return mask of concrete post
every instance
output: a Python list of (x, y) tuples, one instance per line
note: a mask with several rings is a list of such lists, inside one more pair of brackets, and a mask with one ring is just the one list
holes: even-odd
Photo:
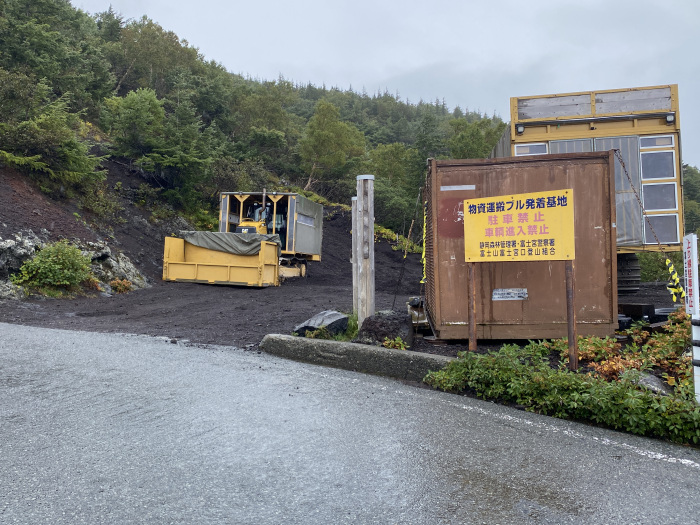
[(355, 255), (358, 265), (358, 326), (361, 327), (364, 319), (373, 315), (375, 311), (375, 283), (374, 260), (374, 175), (358, 175), (357, 180), (357, 223), (358, 237)]
[(353, 301), (353, 313), (358, 313), (358, 293), (359, 289), (358, 268), (358, 261), (356, 256), (358, 235), (357, 216), (357, 211), (358, 207), (357, 202), (358, 198), (355, 196), (351, 198), (352, 240), (352, 249), (351, 253), (352, 273)]

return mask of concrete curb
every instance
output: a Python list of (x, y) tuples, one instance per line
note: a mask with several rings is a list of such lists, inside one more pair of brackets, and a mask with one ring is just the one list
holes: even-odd
[(383, 347), (351, 343), (314, 339), (277, 334), (269, 334), (264, 337), (259, 346), (260, 350), (276, 356), (298, 361), (412, 381), (421, 381), (428, 372), (441, 369), (454, 359), (444, 356), (427, 354), (404, 350), (387, 349)]

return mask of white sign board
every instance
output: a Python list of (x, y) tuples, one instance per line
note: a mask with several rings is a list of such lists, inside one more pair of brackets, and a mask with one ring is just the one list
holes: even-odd
[(700, 314), (699, 290), (698, 271), (697, 234), (688, 234), (683, 239), (684, 266), (685, 282), (685, 293), (686, 291), (685, 301), (686, 313), (690, 315), (694, 318), (698, 318)]
[(696, 396), (696, 402), (700, 403), (700, 366), (696, 365), (700, 362), (700, 347), (696, 346), (697, 342), (700, 341), (700, 326), (696, 326), (697, 319), (700, 319), (700, 305), (698, 301), (699, 292), (698, 271), (697, 234), (688, 234), (683, 239), (684, 269), (686, 284), (686, 292), (685, 301), (686, 313), (690, 315), (693, 321), (692, 326), (691, 339), (693, 343), (692, 354), (692, 362), (695, 394)]
[(494, 289), (492, 292), (492, 301), (519, 300), (526, 300), (528, 297), (528, 293), (526, 288), (509, 288), (507, 289)]

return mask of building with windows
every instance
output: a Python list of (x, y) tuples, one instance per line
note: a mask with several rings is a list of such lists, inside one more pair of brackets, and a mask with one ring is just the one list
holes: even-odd
[[(631, 254), (642, 251), (679, 251), (683, 235), (683, 222), (680, 132), (677, 85), (660, 86), (510, 98), (510, 125), (492, 153), (491, 157), (501, 157), (560, 153), (617, 150), (615, 173), (617, 247), (618, 254)], [(623, 259), (620, 263), (624, 269), (627, 262)]]

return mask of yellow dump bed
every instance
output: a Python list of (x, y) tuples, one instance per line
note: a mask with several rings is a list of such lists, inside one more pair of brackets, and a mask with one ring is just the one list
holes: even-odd
[(167, 281), (189, 282), (260, 287), (279, 286), (279, 245), (275, 242), (260, 240), (258, 253), (241, 254), (233, 253), (196, 245), (181, 238), (165, 237), (163, 269), (163, 279)]

